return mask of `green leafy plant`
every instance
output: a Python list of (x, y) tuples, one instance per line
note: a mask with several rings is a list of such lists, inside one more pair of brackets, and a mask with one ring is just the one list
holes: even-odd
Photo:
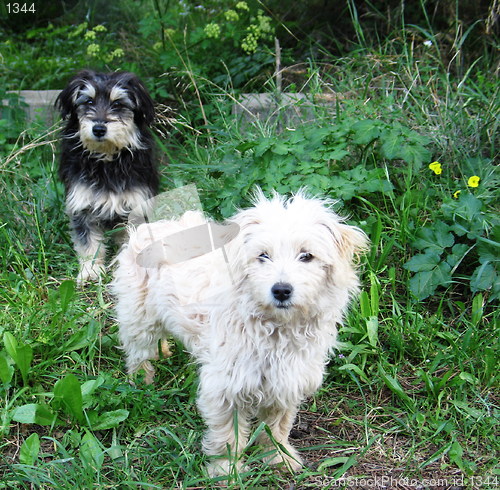
[(233, 212), (234, 196), (230, 189), (239, 188), (244, 194), (257, 185), (268, 192), (274, 189), (285, 194), (290, 189), (299, 189), (306, 181), (308, 190), (314, 194), (332, 195), (341, 201), (385, 195), (393, 195), (394, 186), (393, 179), (401, 170), (396, 166), (389, 168), (388, 163), (397, 160), (403, 161), (412, 171), (417, 171), (431, 155), (426, 146), (429, 142), (428, 138), (398, 124), (391, 124), (373, 120), (360, 120), (355, 116), (348, 115), (329, 124), (315, 123), (284, 130), (279, 137), (253, 136), (238, 142), (221, 145), (223, 166), (219, 166), (213, 174), (223, 171), (223, 179), (218, 181), (213, 209), (217, 208), (224, 217)]
[(21, 447), (20, 451), (19, 460), (21, 464), (28, 465), (34, 465), (39, 455), (40, 449), (40, 439), (38, 433), (34, 432), (24, 441)]
[(43, 403), (28, 404), (17, 407), (12, 415), (12, 420), (22, 423), (54, 426), (55, 425), (65, 425), (67, 420), (81, 426), (87, 426), (95, 430), (103, 430), (115, 427), (128, 417), (129, 411), (125, 409), (101, 412), (97, 408), (100, 403), (99, 398), (99, 390), (106, 380), (102, 377), (87, 381), (81, 384), (73, 374), (69, 374), (56, 382), (52, 392), (45, 393), (45, 396), (51, 398), (51, 402), (47, 404)]
[[(5, 349), (20, 371), (24, 385), (27, 385), (28, 381), (28, 375), (33, 357), (33, 350), (30, 345), (18, 342), (12, 334), (6, 331), (3, 336), (3, 341)], [(9, 377), (11, 372), (9, 369), (8, 362), (4, 360), (4, 366), (2, 378), (5, 385), (10, 381)]]
[(187, 3), (168, 3), (154, 2), (154, 10), (145, 15), (139, 23), (139, 32), (144, 40), (153, 47), (148, 53), (154, 65), (164, 72), (175, 73), (189, 73), (190, 84), (194, 78), (197, 84), (203, 84), (202, 79), (208, 79), (212, 82), (224, 86), (241, 87), (264, 70), (275, 60), (270, 50), (274, 45), (275, 22), (261, 10), (243, 1), (230, 1), (214, 3), (209, 6), (200, 5), (196, 7)]
[[(498, 271), (498, 263), (500, 259), (500, 222), (493, 212), (485, 204), (481, 198), (473, 194), (471, 190), (456, 190), (453, 197), (449, 194), (437, 209), (433, 211), (430, 223), (416, 230), (411, 246), (419, 252), (409, 259), (403, 267), (414, 273), (409, 282), (412, 293), (419, 299), (424, 299), (432, 295), (438, 287), (450, 287), (454, 281), (466, 281), (471, 292), (475, 293), (488, 291), (490, 301), (497, 300), (500, 296), (500, 277)], [(468, 178), (469, 188), (473, 189), (479, 186), (480, 178)], [(493, 181), (487, 182), (482, 181), (481, 186), (493, 185)]]
[(24, 110), (26, 105), (16, 93), (9, 92), (2, 87), (0, 90), (1, 111), (0, 126), (0, 157), (7, 156), (15, 148), (15, 144), (20, 134), (26, 127), (26, 114)]

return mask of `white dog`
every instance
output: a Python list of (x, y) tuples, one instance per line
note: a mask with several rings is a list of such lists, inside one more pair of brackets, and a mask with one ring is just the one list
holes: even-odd
[(357, 255), (367, 247), (367, 238), (361, 230), (345, 224), (330, 208), (331, 202), (308, 198), (301, 192), (288, 200), (278, 195), (269, 200), (258, 191), (254, 207), (241, 211), (229, 220), (228, 233), (235, 235), (235, 225), (240, 232), (224, 247), (207, 254), (201, 248), (197, 258), (182, 261), (194, 246), (186, 242), (186, 250), (178, 250), (182, 231), (206, 223), (201, 214), (189, 211), (178, 221), (163, 221), (139, 226), (118, 257), (118, 265), (112, 287), (117, 303), (116, 307), (120, 339), (126, 356), (129, 373), (144, 367), (147, 383), (152, 381), (154, 371), (149, 359), (158, 358), (158, 342), (170, 334), (181, 340), (200, 365), (199, 409), (208, 427), (203, 443), (205, 454), (214, 457), (208, 468), (211, 476), (230, 473), (233, 464), (240, 468), (239, 455), (246, 446), (253, 420), (263, 421), (269, 426), (272, 438), (263, 431), (259, 440), (269, 449), (282, 448), (269, 458), (269, 463), (285, 463), (292, 471), (301, 468), (301, 457), (287, 440), (300, 403), (320, 387), (329, 353), (336, 343), (337, 327), (342, 321), (352, 295), (358, 290), (358, 277), (354, 266)]

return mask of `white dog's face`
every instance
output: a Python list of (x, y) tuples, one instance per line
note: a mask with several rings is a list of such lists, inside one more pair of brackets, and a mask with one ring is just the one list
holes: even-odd
[[(285, 204), (276, 199), (259, 203), (254, 207), (239, 214), (235, 221), (241, 226), (243, 243), (242, 250), (244, 265), (245, 287), (259, 311), (267, 313), (271, 317), (285, 319), (300, 312), (306, 315), (314, 314), (316, 310), (325, 309), (325, 301), (347, 301), (348, 297), (357, 287), (357, 279), (353, 265), (353, 256), (366, 246), (366, 237), (360, 230), (342, 223), (340, 218), (322, 205), (319, 201), (306, 199), (299, 195)], [(346, 298), (334, 298), (335, 294), (343, 294)]]
[[(328, 271), (328, 266), (318, 247), (314, 246), (313, 239), (305, 239), (307, 235), (299, 236), (291, 230), (266, 230), (266, 225), (256, 225), (253, 234), (249, 236), (245, 249), (248, 259), (246, 270), (246, 276), (247, 284), (255, 301), (265, 310), (274, 309), (285, 310), (304, 307), (315, 303), (320, 289), (327, 279)], [(325, 227), (324, 234), (328, 233)]]

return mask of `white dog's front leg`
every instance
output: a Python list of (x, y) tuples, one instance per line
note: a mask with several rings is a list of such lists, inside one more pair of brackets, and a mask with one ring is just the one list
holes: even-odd
[(290, 470), (295, 471), (299, 470), (302, 466), (302, 459), (295, 448), (289, 443), (288, 439), (296, 414), (296, 409), (292, 410), (274, 406), (260, 410), (259, 418), (269, 426), (274, 440), (284, 448), (286, 452), (280, 450), (273, 444), (266, 432), (262, 432), (259, 438), (259, 443), (263, 444), (268, 450), (276, 450), (276, 454), (272, 456), (267, 460), (268, 464), (277, 464), (284, 463)]
[(247, 445), (250, 428), (249, 419), (244, 411), (235, 409), (227, 400), (224, 393), (216, 392), (209, 392), (201, 386), (198, 402), (199, 409), (208, 427), (203, 440), (203, 448), (205, 453), (213, 458), (209, 463), (207, 467), (208, 472), (211, 477), (230, 474), (234, 469), (238, 471), (242, 468), (241, 454)]
[(143, 319), (139, 317), (136, 322), (132, 322), (133, 318), (128, 318), (129, 321), (120, 323), (119, 336), (121, 345), (125, 353), (126, 359), (127, 370), (130, 376), (142, 368), (145, 372), (144, 380), (147, 385), (153, 383), (155, 371), (150, 361), (159, 357), (158, 352), (158, 342), (160, 338), (160, 333), (159, 328), (155, 325), (149, 325), (145, 323)]

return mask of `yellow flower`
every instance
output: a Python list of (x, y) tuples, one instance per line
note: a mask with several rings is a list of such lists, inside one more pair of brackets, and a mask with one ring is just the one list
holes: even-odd
[(481, 177), (475, 176), (471, 176), (468, 180), (468, 186), (470, 187), (474, 187), (474, 188), (479, 186), (480, 178)]
[(458, 199), (459, 196), (461, 192), (461, 190), (458, 190), (453, 193), (453, 197), (456, 199)]
[(107, 30), (107, 28), (103, 25), (98, 25), (93, 28), (93, 31), (98, 32), (106, 32)]
[(437, 175), (440, 175), (442, 172), (442, 167), (440, 163), (436, 161), (429, 164), (429, 168)]

